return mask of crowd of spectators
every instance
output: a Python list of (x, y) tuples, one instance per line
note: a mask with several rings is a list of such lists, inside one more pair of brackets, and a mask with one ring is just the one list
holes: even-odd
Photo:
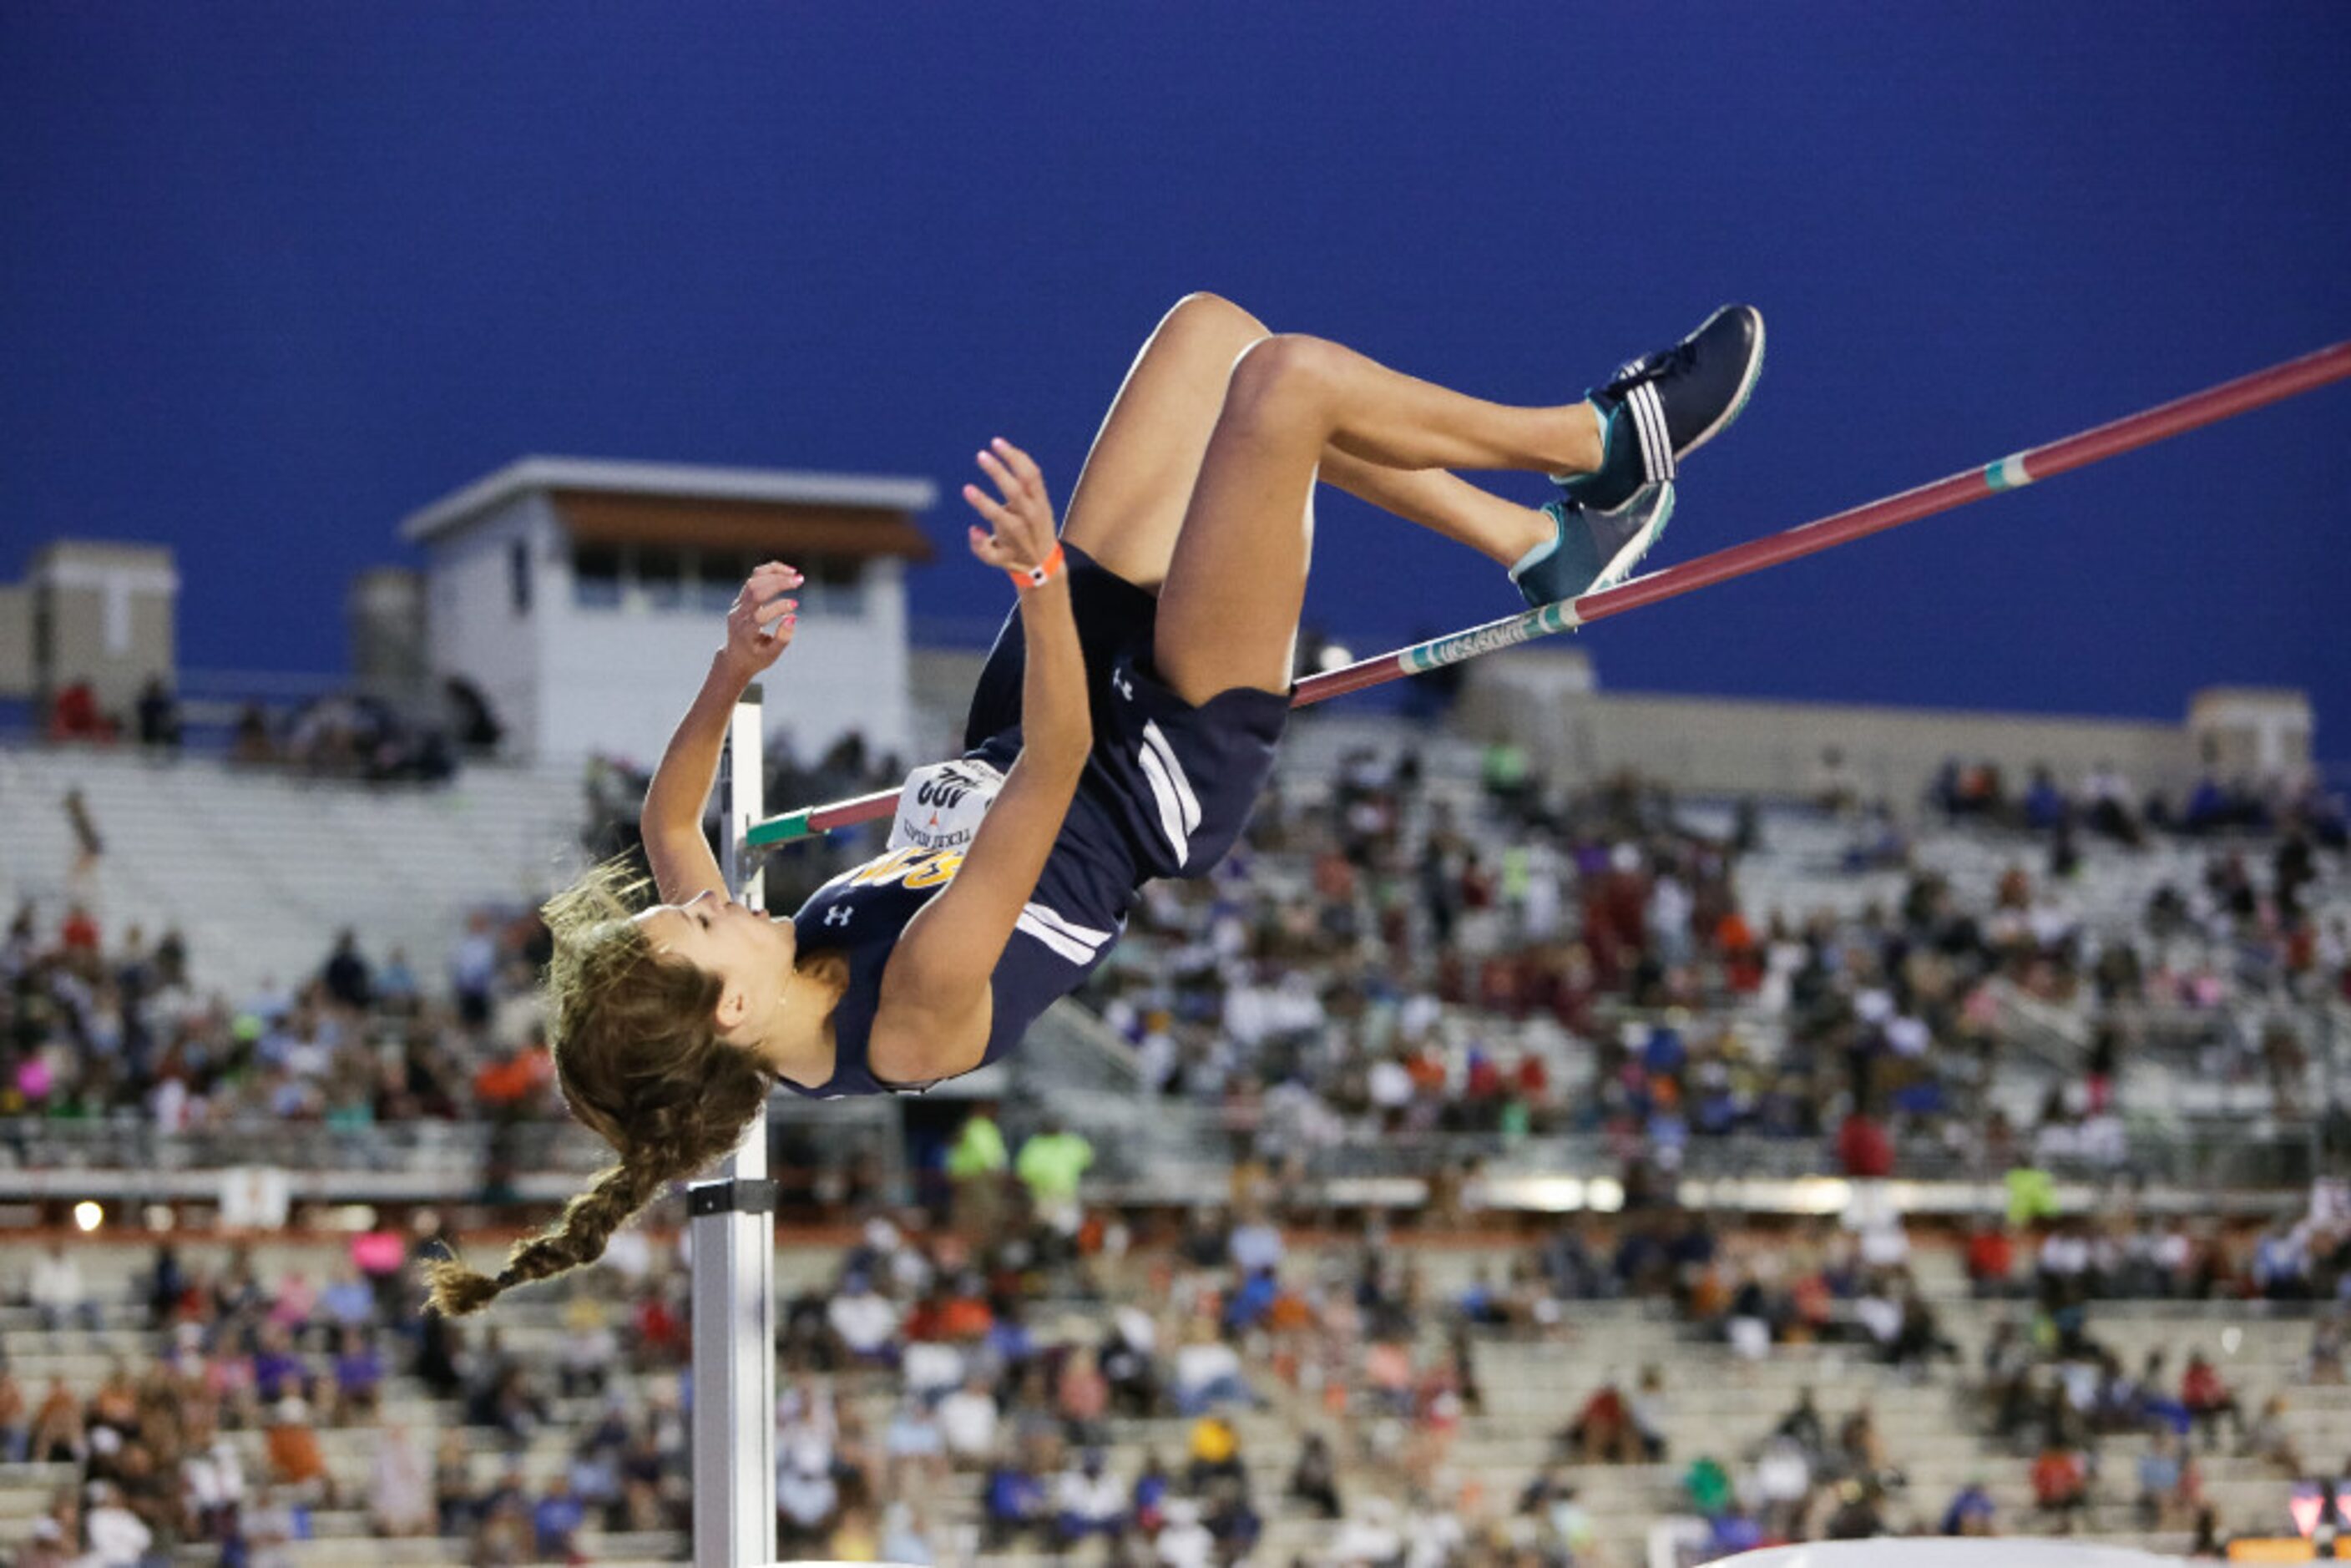
[[(1843, 917), (1742, 904), (1741, 878), (1770, 827), (1750, 806), (1721, 834), (1693, 831), (1667, 792), (1630, 779), (1566, 795), (1544, 787), (1502, 747), (1476, 798), (1429, 787), (1414, 755), (1349, 757), (1325, 801), (1268, 795), (1243, 845), (1209, 881), (1154, 883), (1087, 998), (1133, 1043), (1152, 1090), (1207, 1107), (1296, 1173), (1338, 1149), (1369, 1149), (1439, 1172), (1522, 1137), (1593, 1139), (1631, 1183), (1668, 1177), (1729, 1139), (1776, 1145), (1787, 1166), (1863, 1176), (2120, 1166), (2132, 1067), (2153, 1051), (2147, 1017), (2189, 1031), (2201, 1074), (2241, 1082), (2288, 1115), (2343, 1116), (2311, 1098), (2311, 1041), (2283, 1009), (2258, 1029), (2194, 1030), (2234, 1009), (2351, 988), (2351, 929), (2323, 898), (2341, 867), (2305, 833), (2216, 843), (2200, 883), (2160, 888), (2127, 932), (2093, 929), (2069, 901), (2067, 876), (2016, 862), (1984, 900), (1961, 897), (1945, 876), (1916, 870), (1899, 899)], [(177, 1127), (246, 1113), (353, 1125), (430, 1116), (509, 1121), (555, 1116), (526, 998), (546, 940), (534, 916), (485, 917), (423, 967), (348, 934), (321, 971), (270, 994), (225, 999), (190, 984), (182, 942), (126, 925), (103, 942), (87, 906), (43, 916), (26, 904), (0, 952), (0, 1090), (20, 1110), (76, 1116), (133, 1109)], [(2029, 1117), (1991, 1090), (2013, 1056), (2004, 998), (2013, 995), (2086, 1019), (2082, 1059)], [(893, 772), (850, 737), (809, 767), (780, 749), (769, 761), (777, 799), (852, 794)], [(587, 778), (591, 841), (620, 849), (642, 792), (642, 774), (604, 760)], [(784, 907), (861, 848), (849, 839), (771, 862), (770, 902)]]
[[(1612, 1561), (1577, 1490), (1585, 1466), (1668, 1467), (1711, 1552), (1805, 1538), (2130, 1528), (2217, 1531), (2198, 1463), (2224, 1443), (2280, 1479), (2326, 1480), (2337, 1458), (2298, 1447), (2285, 1389), (2231, 1388), (2193, 1329), (2130, 1368), (2097, 1338), (2090, 1277), (2045, 1243), (1980, 1285), (1999, 1323), (1964, 1364), (1910, 1278), (1907, 1233), (1891, 1215), (1772, 1235), (1719, 1233), (1699, 1216), (1641, 1213), (1551, 1227), (1499, 1282), (1481, 1268), (1457, 1298), (1433, 1296), (1414, 1257), (1377, 1235), (1301, 1260), (1261, 1212), (1195, 1213), (1177, 1230), (1138, 1238), (1119, 1217), (1089, 1212), (1066, 1249), (1047, 1220), (1006, 1205), (988, 1231), (907, 1210), (872, 1214), (826, 1279), (788, 1296), (778, 1315), (778, 1506), (787, 1555), (943, 1562), (967, 1518), (980, 1545), (1198, 1567), (1243, 1560), (1277, 1511), (1330, 1521), (1332, 1561), (1591, 1567)], [(146, 1563), (182, 1542), (211, 1542), (227, 1563), (274, 1563), (282, 1546), (327, 1528), (459, 1539), (473, 1563), (588, 1560), (587, 1531), (674, 1531), (688, 1525), (687, 1285), (680, 1247), (637, 1228), (517, 1330), (421, 1315), (409, 1262), (441, 1245), (429, 1216), (410, 1233), (368, 1231), (319, 1275), (293, 1265), (265, 1280), (246, 1249), (201, 1265), (158, 1243), (128, 1302), (101, 1301), (82, 1281), (74, 1249), (55, 1244), (0, 1286), (53, 1337), (11, 1336), (25, 1350), (136, 1313), (152, 1345), (85, 1390), (0, 1369), (0, 1462), (72, 1466), (23, 1563)], [(1808, 1394), (1765, 1430), (1675, 1445), (1674, 1381), (1656, 1364), (1593, 1386), (1562, 1410), (1552, 1458), (1512, 1498), (1450, 1460), (1462, 1423), (1486, 1410), (1479, 1348), (1489, 1335), (1572, 1338), (1581, 1300), (1649, 1297), (1746, 1355), (1829, 1343), (1952, 1391), (1987, 1441), (1980, 1478), (1947, 1500), (1924, 1495), (1865, 1399), (1827, 1416)], [(1739, 1319), (1771, 1312), (1720, 1283), (1766, 1258), (1785, 1259), (1794, 1314), (1743, 1343)], [(2317, 1316), (2300, 1383), (2344, 1380), (2344, 1318)], [(1987, 1479), (2011, 1466), (2033, 1494), (2030, 1511), (1997, 1502)], [(1262, 1456), (1256, 1411), (1279, 1416), (1284, 1450)], [(394, 1379), (440, 1402), (423, 1424)], [(2159, 1294), (2156, 1276), (2116, 1270), (2113, 1282)], [(365, 1431), (363, 1472), (338, 1432)]]
[[(2086, 919), (2076, 897), (2084, 854), (2127, 855), (2120, 847), (2070, 851), (2037, 870), (2031, 841), (2008, 837), (2009, 868), (1986, 893), (1964, 894), (1874, 816), (1855, 813), (1848, 870), (1901, 868), (1902, 895), (1844, 915), (1744, 902), (1741, 873), (1765, 850), (1771, 818), (1746, 806), (1719, 835), (1693, 831), (1667, 791), (1628, 778), (1579, 793), (1547, 790), (1503, 757), (1473, 800), (1429, 786), (1414, 754), (1349, 757), (1323, 800), (1268, 796), (1242, 847), (1208, 882), (1154, 884), (1090, 998), (1138, 1051), (1149, 1084), (1297, 1154), (1420, 1141), (1425, 1166), (1443, 1160), (1443, 1134), (1594, 1136), (1614, 1157), (1669, 1176), (1720, 1138), (1765, 1139), (1848, 1175), (2001, 1173), (2022, 1165), (2116, 1169), (2126, 1156), (2124, 1084), (2154, 1018), (2200, 1074), (2249, 1083), (2289, 1116), (2332, 1113), (2308, 1097), (2309, 1048), (2293, 1009), (2351, 995), (2351, 925), (2340, 908), (2341, 863), (2317, 835), (2315, 804), (2270, 838), (2234, 836), (2211, 846), (2200, 882), (2165, 884), (2120, 927)], [(2089, 1042), (2029, 1119), (1992, 1089), (2014, 1061), (2008, 998), (2078, 1018)], [(2220, 1027), (2224, 1019), (2273, 1008), (2258, 1031)]]
[(2312, 779), (2292, 784), (2281, 779), (2223, 779), (2209, 770), (2178, 800), (2159, 790), (2137, 799), (2129, 782), (2111, 762), (2101, 762), (2069, 791), (2048, 767), (2034, 767), (2022, 789), (2013, 789), (1997, 764), (1948, 759), (1928, 788), (1928, 802), (1949, 822), (1974, 821), (2058, 837), (2085, 831), (2130, 847), (2139, 847), (2152, 832), (2200, 838), (2231, 831), (2302, 838), (2335, 851), (2351, 847), (2351, 830), (2342, 802)]
[[(1707, 1526), (1687, 1542), (1699, 1559), (1768, 1544), (1898, 1534), (2064, 1533), (2079, 1528), (2156, 1530), (2192, 1537), (2195, 1555), (2219, 1555), (2220, 1512), (2206, 1494), (2197, 1458), (2222, 1446), (2311, 1497), (2332, 1497), (2350, 1484), (2351, 1456), (2304, 1451), (2287, 1416), (2297, 1386), (2341, 1386), (2351, 1302), (2351, 1228), (2337, 1220), (2300, 1225), (2327, 1254), (2327, 1268), (2294, 1291), (2273, 1291), (2259, 1260), (2285, 1226), (2239, 1249), (2166, 1226), (2047, 1227), (2038, 1246), (2010, 1247), (2007, 1228), (1986, 1220), (1963, 1249), (1972, 1291), (1999, 1313), (1978, 1353), (1964, 1356), (1910, 1272), (1910, 1239), (1898, 1217), (1865, 1208), (1812, 1229), (1718, 1239), (1702, 1222), (1680, 1216), (1557, 1230), (1513, 1266), (1510, 1286), (1497, 1291), (1481, 1274), (1456, 1305), (1468, 1321), (1550, 1336), (1574, 1321), (1576, 1299), (1652, 1297), (1744, 1358), (1763, 1359), (1787, 1347), (1825, 1346), (1887, 1365), (1902, 1382), (1946, 1385), (1989, 1445), (1980, 1472), (1946, 1502), (1914, 1487), (1898, 1443), (1886, 1437), (1867, 1398), (1832, 1419), (1806, 1389), (1784, 1416), (1737, 1446), (1676, 1456), (1666, 1440), (1670, 1394), (1657, 1366), (1596, 1387), (1555, 1434), (1555, 1464), (1531, 1483), (1522, 1505), (1540, 1509), (1575, 1493), (1570, 1465), (1673, 1465), (1689, 1508)], [(2190, 1323), (2130, 1366), (2092, 1331), (2104, 1300), (2308, 1300), (2330, 1301), (2301, 1329), (2277, 1324), (2261, 1333), (2307, 1332), (2303, 1360), (2258, 1400), (2231, 1387)], [(2031, 1494), (2031, 1509), (2004, 1514), (1987, 1480), (2004, 1469)]]
[(355, 932), (340, 933), (312, 976), (234, 999), (206, 989), (192, 972), (185, 941), (175, 928), (153, 935), (133, 921), (110, 938), (88, 906), (74, 904), (51, 926), (29, 901), (15, 910), (0, 945), (0, 1138), (22, 1142), (45, 1124), (94, 1123), (125, 1115), (162, 1133), (225, 1133), (290, 1122), (345, 1130), (431, 1118), (501, 1124), (555, 1120), (561, 1115), (529, 991), (544, 953), (545, 930), (533, 915), (503, 921), (479, 913), (453, 944), (444, 970), (420, 972), (401, 949), (371, 960)]
[(330, 692), (289, 706), (251, 700), (235, 704), (235, 716), (223, 722), (192, 724), (180, 696), (160, 674), (147, 679), (127, 713), (107, 708), (88, 680), (70, 680), (48, 696), (40, 733), (51, 743), (108, 747), (132, 742), (148, 757), (171, 757), (196, 739), (215, 736), (222, 755), (238, 767), (277, 768), (309, 777), (392, 782), (438, 783), (454, 776), (463, 757), (494, 752), (504, 732), (477, 687), (462, 677), (449, 677), (430, 705), (402, 705), (357, 690)]

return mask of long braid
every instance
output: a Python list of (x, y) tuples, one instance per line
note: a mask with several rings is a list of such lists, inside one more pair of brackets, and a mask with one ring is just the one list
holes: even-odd
[(426, 1265), (431, 1307), (448, 1315), (464, 1315), (480, 1310), (507, 1288), (564, 1273), (599, 1259), (614, 1232), (659, 1196), (664, 1186), (679, 1173), (656, 1157), (643, 1154), (602, 1171), (590, 1187), (569, 1201), (557, 1225), (515, 1244), (504, 1267), (495, 1278), (475, 1272), (453, 1257)]

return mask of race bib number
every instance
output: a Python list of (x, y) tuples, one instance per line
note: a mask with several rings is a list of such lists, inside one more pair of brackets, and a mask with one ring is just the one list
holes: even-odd
[(1004, 783), (1004, 776), (984, 761), (963, 758), (926, 766), (912, 772), (900, 794), (888, 849), (960, 850), (968, 846), (979, 824)]

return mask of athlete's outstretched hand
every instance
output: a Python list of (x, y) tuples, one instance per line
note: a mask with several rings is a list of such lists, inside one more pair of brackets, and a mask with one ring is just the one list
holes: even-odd
[(805, 580), (796, 569), (776, 560), (760, 564), (750, 574), (729, 611), (725, 657), (747, 677), (770, 667), (793, 638), (798, 600), (783, 597)]
[(1040, 470), (1029, 455), (999, 437), (976, 456), (978, 464), (1003, 497), (1000, 502), (972, 483), (962, 489), (963, 497), (991, 527), (986, 530), (976, 525), (969, 528), (970, 548), (977, 559), (1003, 570), (1025, 571), (1043, 562), (1055, 547), (1055, 519)]

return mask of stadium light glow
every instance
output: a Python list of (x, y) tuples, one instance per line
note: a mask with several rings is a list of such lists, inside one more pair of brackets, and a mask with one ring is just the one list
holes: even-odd
[(95, 1201), (85, 1200), (74, 1206), (73, 1221), (77, 1228), (85, 1234), (97, 1231), (103, 1224), (104, 1213), (102, 1207)]
[(174, 1212), (170, 1206), (162, 1204), (149, 1204), (142, 1209), (142, 1220), (147, 1231), (157, 1233), (168, 1232), (174, 1228)]

